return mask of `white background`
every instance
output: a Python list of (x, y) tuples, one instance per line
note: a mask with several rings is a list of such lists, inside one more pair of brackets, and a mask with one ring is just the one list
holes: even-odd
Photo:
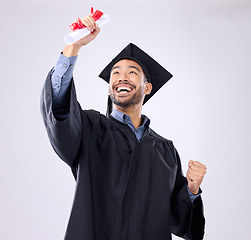
[(251, 59), (251, 1), (237, 0), (165, 0), (117, 1), (113, 0), (85, 1), (76, 0), (72, 1), (59, 0), (23, 1), (1, 1), (0, 17), (1, 23), (1, 32), (0, 45), (1, 49), (0, 112), (0, 239), (7, 240), (59, 240), (63, 239), (71, 208), (74, 192), (74, 179), (69, 168), (56, 155), (50, 146), (40, 114), (39, 105), (40, 92), (47, 73), (56, 62), (59, 54), (64, 47), (63, 36), (69, 32), (68, 25), (76, 19), (89, 13), (91, 5), (111, 16), (112, 20), (100, 34), (96, 40), (81, 50), (74, 74), (77, 88), (78, 98), (83, 108), (100, 110), (103, 114), (106, 110), (107, 92), (107, 84), (97, 77), (100, 72), (112, 58), (131, 41), (147, 52), (175, 76), (145, 105), (143, 112), (150, 117), (152, 128), (164, 137), (173, 140), (181, 156), (184, 173), (189, 159), (200, 161), (207, 165), (208, 171), (202, 185), (206, 222), (205, 240), (223, 240), (250, 239), (250, 192), (251, 130), (250, 85)]

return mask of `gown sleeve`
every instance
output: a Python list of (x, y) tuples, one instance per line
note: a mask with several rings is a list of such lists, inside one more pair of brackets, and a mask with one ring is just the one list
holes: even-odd
[(198, 196), (192, 203), (189, 197), (187, 190), (187, 180), (184, 176), (182, 172), (180, 159), (177, 150), (175, 149), (175, 153), (176, 159), (178, 166), (175, 185), (172, 196), (171, 205), (171, 232), (174, 234), (187, 240), (202, 240), (204, 235), (205, 220), (203, 212), (203, 208), (201, 196)]
[(81, 110), (80, 106), (77, 101), (73, 78), (71, 82), (69, 98), (70, 109), (69, 116), (65, 119), (61, 121), (56, 119), (53, 113), (52, 108), (52, 104), (51, 77), (51, 72), (49, 72), (44, 85), (41, 96), (40, 107), (41, 112), (42, 116), (49, 139), (53, 148), (59, 156), (64, 161), (71, 167), (74, 167), (74, 164), (76, 164), (76, 157), (79, 150), (80, 145), (82, 136), (82, 127)]

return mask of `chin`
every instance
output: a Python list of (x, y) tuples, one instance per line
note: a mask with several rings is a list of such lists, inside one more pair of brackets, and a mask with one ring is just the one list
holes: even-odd
[(110, 95), (111, 99), (113, 103), (114, 104), (120, 107), (121, 107), (125, 108), (133, 105), (137, 105), (141, 103), (143, 101), (144, 95), (135, 93), (134, 95), (130, 96), (121, 97), (117, 97), (114, 95)]
[(124, 101), (115, 101), (114, 104), (120, 107), (125, 108), (130, 107), (128, 106), (134, 105), (130, 102)]

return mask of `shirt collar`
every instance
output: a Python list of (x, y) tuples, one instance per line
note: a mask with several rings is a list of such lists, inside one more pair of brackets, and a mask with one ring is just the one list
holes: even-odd
[[(112, 117), (121, 122), (125, 124), (128, 124), (133, 126), (131, 119), (129, 116), (115, 109), (114, 108), (111, 114)], [(150, 124), (150, 119), (146, 116), (142, 114), (141, 116), (143, 120), (143, 122), (141, 126), (146, 126), (144, 127), (148, 128)]]

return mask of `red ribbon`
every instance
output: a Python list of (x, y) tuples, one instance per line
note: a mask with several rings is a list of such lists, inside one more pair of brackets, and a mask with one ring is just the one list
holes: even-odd
[[(69, 26), (70, 27), (72, 31), (77, 31), (75, 30), (81, 29), (86, 27), (82, 22), (80, 18), (78, 17), (77, 21), (76, 21)], [(98, 10), (95, 11), (95, 13), (93, 13), (94, 11), (92, 6), (91, 9), (91, 14), (92, 18), (96, 21), (96, 20), (100, 19), (103, 14), (104, 13)]]

